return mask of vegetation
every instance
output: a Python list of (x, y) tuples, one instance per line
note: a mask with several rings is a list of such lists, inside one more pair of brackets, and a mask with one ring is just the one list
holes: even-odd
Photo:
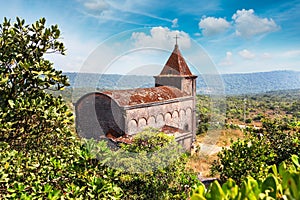
[[(192, 186), (199, 183), (196, 175), (186, 169), (187, 156), (183, 152), (180, 146), (175, 142), (174, 138), (167, 135), (154, 129), (150, 129), (138, 134), (133, 140), (132, 145), (123, 145), (121, 151), (116, 152), (116, 159), (111, 159), (114, 164), (114, 168), (120, 169), (120, 179), (116, 182), (123, 189), (124, 193), (123, 198), (128, 199), (186, 199)], [(126, 156), (126, 152), (130, 152)], [(122, 149), (127, 151), (122, 151)]]
[(251, 199), (255, 200), (262, 199), (299, 199), (300, 197), (299, 187), (300, 181), (300, 164), (297, 156), (291, 156), (292, 164), (288, 166), (285, 162), (281, 163), (278, 168), (274, 164), (272, 167), (272, 172), (268, 174), (267, 178), (259, 179), (254, 179), (253, 177), (249, 176), (245, 178), (240, 185), (237, 185), (235, 181), (229, 178), (222, 186), (216, 181), (214, 182), (206, 189), (204, 185), (202, 184), (195, 189), (192, 193), (191, 200), (201, 200), (210, 199), (214, 200), (217, 199), (228, 200)]
[[(59, 40), (60, 32), (57, 26), (45, 27), (45, 19), (41, 19), (31, 25), (25, 25), (25, 21), (18, 18), (13, 24), (5, 18), (3, 23), (0, 27), (0, 64), (1, 68), (0, 79), (0, 116), (1, 120), (0, 129), (0, 155), (1, 161), (0, 198), (11, 198), (24, 199), (47, 198), (55, 199), (64, 194), (67, 197), (95, 195), (106, 197), (110, 194), (120, 195), (119, 191), (106, 179), (99, 178), (98, 171), (94, 165), (87, 165), (89, 160), (82, 156), (80, 144), (72, 130), (73, 120), (72, 112), (66, 105), (61, 97), (55, 97), (44, 90), (59, 90), (68, 85), (67, 78), (60, 71), (56, 71), (51, 63), (43, 57), (46, 53), (57, 53), (64, 54), (64, 46)], [(105, 192), (99, 194), (100, 189)]]
[(229, 149), (223, 149), (218, 155), (219, 159), (214, 162), (212, 166), (212, 173), (216, 172), (220, 174), (221, 181), (225, 181), (229, 178), (235, 180), (238, 184), (250, 175), (255, 178), (263, 177), (267, 174), (269, 166), (274, 164), (278, 166), (281, 162), (290, 158), (294, 153), (299, 155), (300, 149), (300, 132), (285, 132), (282, 127), (273, 121), (265, 121), (262, 128), (259, 133), (252, 129), (246, 130), (247, 138), (244, 140), (239, 140), (231, 145)]
[(245, 119), (253, 125), (261, 126), (261, 123), (264, 118), (276, 118), (284, 122), (288, 123), (296, 121), (300, 118), (299, 112), (300, 108), (299, 97), (300, 99), (300, 90), (289, 90), (285, 91), (281, 91), (265, 93), (252, 95), (234, 96), (228, 96), (226, 100), (226, 108), (227, 123), (243, 123)]

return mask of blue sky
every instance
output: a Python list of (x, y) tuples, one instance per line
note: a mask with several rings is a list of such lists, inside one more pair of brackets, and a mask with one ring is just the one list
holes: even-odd
[[(0, 9), (0, 18), (6, 17), (14, 19), (18, 16), (24, 18), (28, 24), (44, 16), (48, 25), (58, 24), (62, 32), (62, 39), (67, 49), (67, 55), (63, 57), (55, 55), (48, 56), (54, 63), (57, 68), (66, 71), (86, 71), (124, 74), (141, 71), (153, 67), (161, 68), (173, 48), (175, 41), (174, 36), (180, 36), (178, 42), (184, 56), (198, 58), (196, 65), (209, 68), (213, 67), (220, 73), (240, 73), (279, 70), (300, 70), (300, 0), (243, 0), (189, 0), (183, 1), (155, 0), (45, 0), (13, 0), (2, 2)], [(205, 52), (213, 65), (201, 60), (203, 52)], [(138, 67), (142, 70), (134, 70)], [(150, 46), (152, 50), (147, 50)], [(96, 71), (100, 68), (105, 69)]]

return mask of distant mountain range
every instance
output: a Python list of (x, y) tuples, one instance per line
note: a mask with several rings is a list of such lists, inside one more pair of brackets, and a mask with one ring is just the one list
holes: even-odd
[[(210, 75), (199, 76), (197, 80), (197, 93), (201, 94), (216, 93), (224, 93), (228, 95), (262, 93), (272, 91), (296, 89), (300, 89), (300, 71), (272, 71), (270, 72), (260, 72), (256, 73), (234, 74)], [(105, 75), (86, 73), (68, 73), (63, 73), (68, 76), (72, 87), (77, 88), (94, 88), (99, 90), (122, 89), (149, 87), (154, 87), (154, 78), (151, 76), (120, 75), (114, 74), (103, 74)]]

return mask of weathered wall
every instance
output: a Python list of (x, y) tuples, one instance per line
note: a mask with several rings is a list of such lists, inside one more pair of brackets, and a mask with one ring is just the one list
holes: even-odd
[(185, 149), (185, 150), (190, 151), (191, 149), (192, 139), (193, 141), (193, 136), (191, 132), (188, 132), (184, 133), (175, 135), (175, 139), (178, 143), (178, 144), (182, 145)]
[(176, 76), (156, 76), (154, 77), (155, 79), (155, 87), (162, 86), (172, 86), (181, 90), (182, 90), (182, 82), (181, 84), (182, 77)]
[(94, 138), (98, 139), (100, 137), (99, 130), (101, 129), (99, 124), (97, 120), (97, 116), (95, 110), (95, 99), (94, 95), (84, 95), (75, 105), (76, 115), (76, 127), (78, 135), (81, 137), (91, 139), (89, 138)]
[(192, 125), (192, 113), (193, 99), (187, 99), (189, 100), (183, 99), (174, 102), (146, 105), (144, 107), (132, 108), (126, 110), (125, 113), (126, 117), (125, 124), (125, 132), (131, 135), (143, 130), (145, 127), (149, 126), (157, 128), (161, 128), (162, 126), (167, 125), (179, 128), (185, 130), (191, 131)]
[(122, 109), (109, 97), (100, 93), (92, 93), (87, 95), (86, 95), (80, 99), (76, 105), (76, 129), (80, 136), (88, 138), (93, 138), (98, 139), (102, 136), (109, 132), (116, 136), (120, 136), (120, 135), (124, 134), (125, 120)]

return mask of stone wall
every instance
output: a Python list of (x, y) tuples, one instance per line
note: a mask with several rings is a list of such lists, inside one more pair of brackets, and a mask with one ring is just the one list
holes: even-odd
[(160, 128), (165, 125), (176, 127), (188, 131), (192, 131), (192, 127), (193, 99), (191, 98), (182, 98), (172, 102), (157, 103), (153, 103), (148, 105), (144, 105), (143, 107), (132, 107), (125, 110), (126, 119), (125, 126), (125, 132), (132, 135), (143, 130), (144, 128), (149, 127)]
[(125, 124), (125, 120), (124, 116), (123, 111), (111, 98), (103, 94), (99, 93), (92, 93), (82, 97), (76, 104), (76, 128), (78, 133), (81, 137), (98, 139), (104, 136), (109, 132), (117, 137), (124, 134)]

